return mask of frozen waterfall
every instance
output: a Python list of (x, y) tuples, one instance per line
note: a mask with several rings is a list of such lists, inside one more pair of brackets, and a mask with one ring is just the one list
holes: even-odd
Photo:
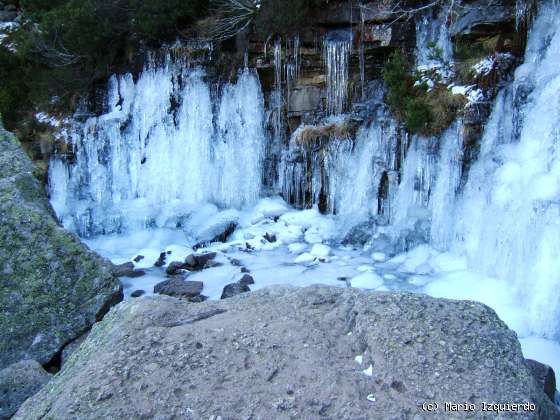
[[(181, 230), (194, 220), (202, 227), (235, 213), (237, 229), (226, 242), (207, 247), (222, 254), (223, 267), (211, 273), (216, 282), (205, 286), (205, 293), (215, 298), (234, 275), (227, 258), (243, 259), (255, 277), (256, 287), (280, 283), (304, 285), (321, 282), (342, 287), (364, 273), (372, 281), (371, 289), (417, 291), (443, 297), (479, 300), (493, 307), (520, 336), (559, 340), (560, 334), (560, 10), (544, 3), (530, 33), (524, 64), (517, 69), (513, 83), (499, 92), (484, 130), (476, 163), (465, 162), (463, 121), (459, 118), (441, 135), (429, 137), (407, 135), (382, 102), (383, 90), (380, 83), (368, 83), (368, 98), (348, 113), (351, 32), (337, 29), (324, 38), (325, 89), (326, 109), (319, 105), (316, 114), (289, 119), (285, 98), (303, 66), (297, 37), (283, 51), (280, 39), (274, 45), (274, 86), (266, 105), (257, 75), (247, 68), (239, 73), (236, 83), (217, 86), (208, 84), (204, 71), (167, 58), (163, 65), (149, 65), (135, 81), (131, 75), (114, 76), (109, 84), (105, 114), (75, 123), (69, 139), (70, 154), (54, 156), (49, 171), (51, 202), (64, 225), (87, 238), (106, 256), (117, 255), (120, 262), (132, 260), (141, 251), (145, 259), (137, 267), (162, 274), (152, 267), (162, 250), (171, 250), (184, 259), (193, 243)], [(451, 56), (449, 33), (425, 16), (418, 20), (417, 66), (448, 73)], [(179, 241), (165, 242), (154, 233), (161, 226), (183, 234)], [(360, 240), (340, 247), (353, 227), (362, 228)], [(118, 247), (100, 234), (122, 233)], [(125, 235), (133, 232), (139, 247)], [(153, 288), (148, 278), (146, 290)]]
[(459, 202), (455, 220), (455, 247), (467, 253), (472, 267), (489, 276), (505, 279), (527, 314), (529, 332), (550, 337), (560, 336), (560, 92), (560, 11), (558, 7), (547, 7), (543, 5), (529, 38), (524, 64), (516, 70), (514, 84), (500, 93), (483, 137), (479, 160), (471, 169), (466, 189)]
[(324, 43), (324, 58), (326, 70), (327, 88), (327, 110), (329, 114), (338, 114), (342, 113), (347, 103), (348, 93), (350, 52), (352, 45), (352, 32), (349, 30), (339, 30), (330, 32), (325, 38)]
[(116, 232), (132, 228), (155, 226), (177, 226), (193, 207), (209, 201), (224, 207), (239, 207), (256, 202), (260, 195), (262, 180), (262, 164), (265, 146), (263, 97), (258, 79), (249, 69), (241, 72), (236, 83), (223, 86), (220, 98), (215, 106), (210, 87), (204, 80), (204, 73), (199, 69), (191, 69), (168, 58), (163, 66), (151, 66), (144, 70), (136, 83), (130, 74), (112, 77), (109, 85), (107, 103), (108, 112), (98, 117), (92, 117), (84, 123), (76, 123), (70, 139), (75, 156), (68, 159), (54, 158), (50, 172), (51, 200), (57, 213), (65, 225), (83, 236)]

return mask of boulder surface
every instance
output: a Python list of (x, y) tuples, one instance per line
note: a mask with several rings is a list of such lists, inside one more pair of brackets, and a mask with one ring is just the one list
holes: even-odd
[(28, 398), (34, 394), (50, 379), (51, 375), (45, 371), (41, 365), (33, 360), (25, 360), (11, 365), (4, 369), (0, 370), (0, 420), (9, 419), (17, 410), (20, 405)]
[(43, 186), (33, 174), (35, 167), (23, 150), (17, 139), (0, 126), (0, 309), (0, 369), (24, 359), (33, 359), (42, 364), (49, 362), (66, 344), (82, 334), (115, 303), (122, 299), (122, 291), (118, 281), (113, 275), (111, 264), (92, 252), (74, 235), (64, 230), (56, 221)]
[[(313, 286), (308, 288), (273, 287), (223, 300), (192, 304), (174, 298), (159, 296), (127, 301), (117, 306), (97, 325), (58, 375), (20, 408), (14, 419), (56, 418), (75, 419), (114, 418), (255, 419), (409, 419), (466, 417), (477, 418), (512, 418), (512, 413), (482, 412), (482, 402), (535, 403), (535, 411), (521, 411), (514, 418), (556, 419), (560, 416), (532, 375), (523, 357), (516, 335), (487, 306), (469, 301), (453, 301), (406, 293), (369, 292), (323, 286)], [(449, 413), (444, 410), (444, 402), (476, 404), (476, 412)], [(439, 403), (437, 412), (423, 411), (423, 403)]]

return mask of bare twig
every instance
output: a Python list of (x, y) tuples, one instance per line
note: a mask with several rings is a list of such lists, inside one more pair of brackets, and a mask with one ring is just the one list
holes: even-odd
[(216, 41), (222, 41), (231, 38), (244, 31), (253, 21), (258, 12), (261, 4), (261, 0), (211, 0), (211, 10), (215, 13), (215, 17), (210, 26), (208, 33), (209, 40)]

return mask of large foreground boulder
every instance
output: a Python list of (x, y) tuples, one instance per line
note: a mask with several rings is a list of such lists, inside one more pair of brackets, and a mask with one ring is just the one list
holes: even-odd
[[(23, 404), (15, 419), (57, 418), (72, 419), (122, 418), (241, 419), (408, 419), (469, 417), (474, 418), (499, 418), (556, 419), (560, 416), (533, 377), (523, 357), (515, 334), (485, 305), (466, 301), (452, 301), (405, 293), (371, 293), (350, 289), (315, 286), (303, 289), (274, 287), (220, 301), (209, 301), (194, 305), (169, 297), (148, 297), (123, 303), (112, 310), (101, 323), (96, 324), (87, 339), (70, 359), (61, 372), (36, 395)], [(535, 411), (521, 411), (515, 416), (510, 412), (482, 411), (482, 402), (523, 403), (534, 404)], [(474, 412), (445, 412), (445, 402), (477, 404)]]
[(22, 403), (28, 398), (34, 394), (50, 379), (51, 375), (45, 371), (41, 365), (35, 361), (31, 360), (25, 360), (11, 365), (4, 369), (0, 370), (0, 420), (9, 419), (17, 410)]
[(49, 362), (62, 348), (66, 343), (79, 336), (107, 311), (111, 305), (121, 299), (122, 293), (118, 280), (113, 276), (111, 264), (93, 253), (74, 236), (59, 226), (54, 216), (42, 184), (33, 176), (34, 166), (15, 137), (5, 131), (0, 124), (0, 334), (0, 369), (24, 359), (33, 359), (42, 364)]

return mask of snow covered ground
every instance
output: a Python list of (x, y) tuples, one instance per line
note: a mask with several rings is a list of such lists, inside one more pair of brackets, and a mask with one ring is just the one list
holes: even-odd
[[(189, 280), (202, 281), (204, 285), (203, 294), (211, 299), (219, 299), (225, 285), (239, 280), (242, 276), (241, 267), (248, 269), (255, 281), (252, 290), (278, 284), (287, 284), (301, 287), (318, 283), (341, 287), (352, 287), (381, 291), (393, 290), (425, 293), (435, 297), (475, 300), (489, 305), (519, 336), (525, 356), (551, 365), (560, 373), (560, 343), (531, 335), (525, 314), (518, 304), (523, 297), (516, 294), (506, 281), (486, 277), (467, 268), (467, 260), (462, 256), (439, 252), (427, 245), (421, 245), (406, 253), (393, 256), (386, 255), (375, 248), (375, 242), (360, 247), (342, 246), (335, 216), (321, 215), (316, 209), (294, 210), (279, 198), (261, 200), (255, 207), (239, 212), (229, 210), (217, 213), (206, 206), (202, 207), (188, 219), (185, 230), (166, 228), (138, 231), (124, 235), (101, 236), (84, 241), (94, 250), (118, 264), (132, 260), (136, 269), (144, 269), (147, 275), (137, 278), (122, 278), (126, 298), (135, 290), (142, 290), (152, 295), (154, 286), (165, 279), (165, 266), (174, 261), (183, 261), (186, 256), (194, 252), (192, 247), (201, 233), (211, 231), (230, 219), (238, 222), (238, 227), (225, 243), (214, 243), (195, 252), (215, 251), (219, 254), (215, 260), (223, 265), (190, 274)], [(153, 266), (163, 251), (167, 253), (166, 265), (160, 268)]]

